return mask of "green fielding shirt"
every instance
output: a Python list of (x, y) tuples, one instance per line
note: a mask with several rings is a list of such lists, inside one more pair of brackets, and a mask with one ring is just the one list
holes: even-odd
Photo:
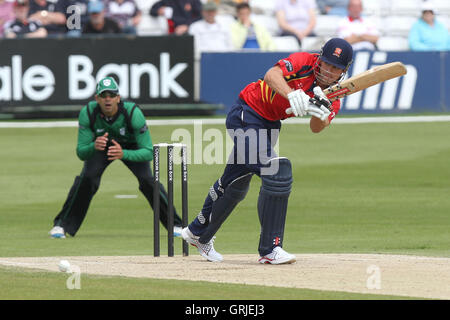
[[(131, 122), (132, 132), (129, 132), (128, 122), (124, 112), (126, 112), (129, 116), (136, 103), (128, 102), (120, 102), (118, 111), (111, 121), (107, 121), (102, 113), (96, 101), (90, 101), (88, 105), (82, 108), (79, 115), (79, 124), (77, 150), (77, 156), (84, 161), (89, 159), (95, 154), (94, 141), (99, 136), (103, 136), (107, 131), (109, 140), (113, 139), (121, 145), (123, 150), (123, 160), (138, 162), (151, 161), (153, 158), (153, 147), (151, 137), (142, 111), (136, 106), (131, 117)], [(88, 107), (91, 116), (95, 114), (95, 119), (93, 122), (93, 133), (88, 112)], [(97, 111), (93, 110), (98, 107)]]

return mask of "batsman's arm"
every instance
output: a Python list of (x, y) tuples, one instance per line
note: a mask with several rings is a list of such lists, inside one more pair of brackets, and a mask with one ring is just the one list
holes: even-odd
[(274, 66), (267, 71), (264, 77), (264, 80), (270, 88), (271, 88), (279, 94), (285, 98), (288, 99), (287, 94), (293, 91), (293, 90), (287, 83), (283, 75), (283, 72), (279, 66)]
[(322, 121), (322, 120), (316, 117), (311, 117), (310, 122), (310, 128), (313, 133), (318, 133), (330, 125), (331, 122), (339, 111), (340, 107), (340, 100), (338, 99), (334, 101), (333, 101), (329, 107), (328, 108), (331, 112), (326, 119)]
[(153, 147), (151, 138), (149, 130), (147, 125), (146, 120), (142, 112), (139, 108), (136, 108), (133, 114), (132, 121), (132, 125), (138, 148), (135, 150), (123, 149), (123, 160), (138, 162), (150, 161), (153, 160)]
[(310, 128), (313, 133), (318, 133), (322, 131), (324, 129), (329, 126), (330, 122), (328, 118), (323, 121), (316, 117), (311, 117), (310, 122)]
[(87, 106), (80, 111), (79, 119), (78, 138), (76, 152), (80, 160), (84, 161), (90, 158), (94, 155), (95, 151), (94, 143), (95, 135), (90, 128), (89, 118), (87, 114)]

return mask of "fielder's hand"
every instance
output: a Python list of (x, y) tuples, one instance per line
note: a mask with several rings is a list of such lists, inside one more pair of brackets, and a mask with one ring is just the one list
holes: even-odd
[(286, 109), (286, 114), (289, 114), (294, 113), (295, 116), (300, 117), (301, 117), (307, 114), (307, 111), (310, 97), (302, 90), (298, 89), (287, 94), (288, 99), (290, 104), (290, 108)]
[(107, 145), (108, 139), (108, 132), (107, 132), (102, 136), (97, 137), (94, 143), (94, 146), (96, 150), (100, 151), (104, 151)]
[(114, 160), (121, 159), (123, 156), (123, 152), (122, 148), (119, 143), (117, 143), (113, 138), (111, 141), (113, 145), (108, 148), (108, 153), (107, 151), (108, 159), (109, 160)]

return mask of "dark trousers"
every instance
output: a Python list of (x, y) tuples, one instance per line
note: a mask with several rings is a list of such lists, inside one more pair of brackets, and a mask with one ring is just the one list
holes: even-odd
[[(229, 133), (232, 132), (233, 136), (234, 145), (227, 164), (221, 177), (211, 186), (204, 202), (202, 210), (189, 226), (189, 228), (194, 235), (203, 236), (205, 233), (212, 236), (217, 230), (212, 230), (207, 228), (216, 228), (218, 227), (210, 224), (214, 203), (224, 195), (224, 192), (230, 184), (247, 175), (252, 174), (259, 176), (267, 174), (271, 170), (263, 171), (267, 168), (267, 160), (273, 158), (277, 157), (274, 147), (277, 141), (281, 125), (281, 121), (270, 121), (263, 118), (259, 115), (240, 98), (231, 109), (227, 116), (226, 123), (226, 127)], [(272, 247), (264, 247), (260, 246), (261, 257), (271, 251)], [(270, 226), (266, 226), (265, 230), (271, 231)], [(250, 178), (246, 182), (250, 185)], [(237, 134), (240, 129), (242, 134)], [(218, 215), (223, 216), (222, 211)], [(242, 185), (241, 189), (246, 189)], [(247, 135), (247, 133), (256, 133)], [(203, 240), (201, 236), (200, 243)]]
[[(105, 170), (112, 161), (107, 160), (106, 153), (97, 151), (91, 159), (85, 161), (84, 166), (80, 175), (76, 177), (61, 211), (54, 219), (54, 225), (63, 227), (66, 232), (73, 236), (77, 233), (87, 213), (91, 201), (99, 187), (102, 175)], [(153, 197), (154, 181), (149, 162), (134, 162), (121, 160), (132, 172), (138, 180), (139, 184), (139, 189), (144, 195), (153, 208)], [(163, 225), (167, 228), (168, 209), (167, 193), (161, 185), (160, 198), (160, 219)], [(181, 219), (174, 209), (174, 226), (181, 226)]]

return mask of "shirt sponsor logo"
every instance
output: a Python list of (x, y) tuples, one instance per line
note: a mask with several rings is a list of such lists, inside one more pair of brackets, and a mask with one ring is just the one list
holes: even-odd
[(283, 60), (283, 61), (285, 64), (286, 68), (288, 72), (292, 72), (293, 71), (293, 67), (291, 62), (287, 60)]

